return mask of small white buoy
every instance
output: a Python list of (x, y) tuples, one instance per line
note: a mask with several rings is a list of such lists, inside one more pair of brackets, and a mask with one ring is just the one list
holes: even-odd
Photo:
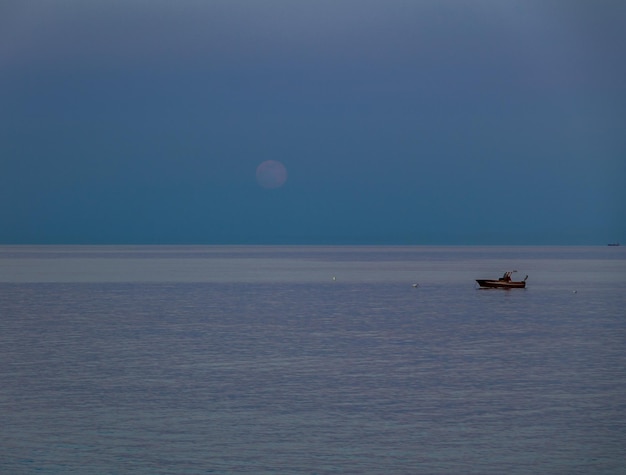
[(411, 287), (415, 288), (419, 287), (419, 284), (417, 283), (415, 283), (411, 285), (413, 286)]
[(332, 278), (333, 281), (336, 281), (336, 277), (334, 275)]

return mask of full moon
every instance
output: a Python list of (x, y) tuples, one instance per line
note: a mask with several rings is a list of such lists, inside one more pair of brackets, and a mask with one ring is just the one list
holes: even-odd
[(281, 162), (273, 160), (268, 160), (261, 163), (256, 170), (256, 178), (259, 185), (264, 188), (269, 189), (273, 189), (281, 187), (287, 181), (287, 171), (285, 167)]

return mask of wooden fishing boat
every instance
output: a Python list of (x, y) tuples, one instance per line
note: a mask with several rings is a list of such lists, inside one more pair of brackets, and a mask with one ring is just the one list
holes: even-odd
[(528, 275), (521, 281), (513, 281), (511, 278), (511, 274), (518, 271), (509, 271), (504, 273), (502, 277), (496, 280), (488, 279), (475, 279), (481, 288), (499, 288), (506, 289), (521, 288), (525, 288)]

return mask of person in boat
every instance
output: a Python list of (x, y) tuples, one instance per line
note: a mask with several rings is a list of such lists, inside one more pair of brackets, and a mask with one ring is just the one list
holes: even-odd
[(499, 279), (500, 281), (509, 282), (511, 281), (510, 272), (505, 272), (503, 276)]

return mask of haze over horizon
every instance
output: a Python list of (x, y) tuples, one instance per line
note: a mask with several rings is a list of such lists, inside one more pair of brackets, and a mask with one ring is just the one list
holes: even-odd
[[(225, 0), (53, 2), (7, 0), (0, 7), (0, 244), (600, 244), (626, 241), (626, 3), (616, 1), (538, 0), (419, 1), (323, 0), (312, 2)], [(258, 166), (267, 161), (280, 162), (268, 174), (259, 177)]]

